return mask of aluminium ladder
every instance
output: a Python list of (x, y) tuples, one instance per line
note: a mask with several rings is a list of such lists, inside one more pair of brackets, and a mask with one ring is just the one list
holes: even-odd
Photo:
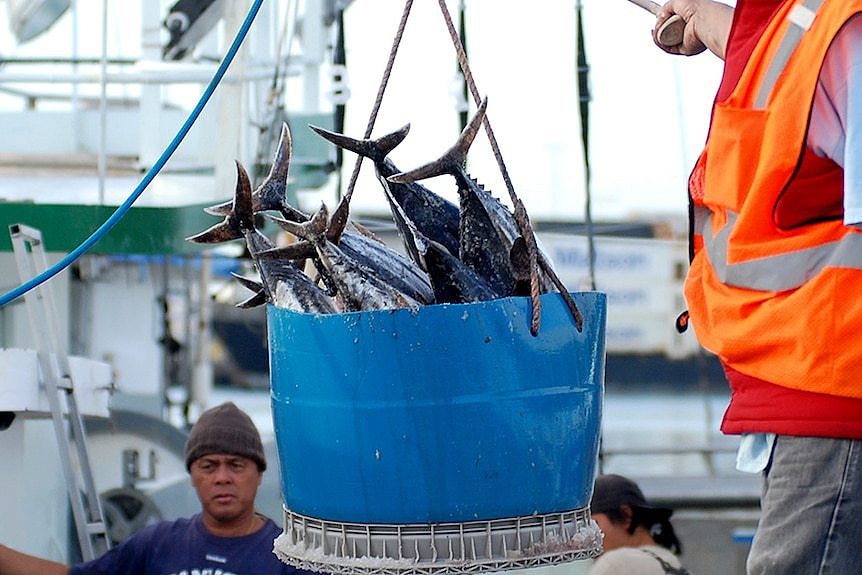
[[(24, 296), (38, 355), (44, 386), (49, 402), (62, 465), (82, 556), (85, 561), (95, 558), (111, 547), (101, 502), (96, 489), (86, 445), (86, 438), (83, 420), (79, 411), (65, 343), (59, 336), (56, 321), (56, 309), (51, 285), (43, 284), (33, 289)], [(14, 224), (9, 227), (19, 275), (23, 283), (48, 269), (41, 232), (22, 224)], [(64, 423), (64, 413), (67, 413), (72, 438)], [(77, 453), (77, 467), (72, 464), (73, 448)]]

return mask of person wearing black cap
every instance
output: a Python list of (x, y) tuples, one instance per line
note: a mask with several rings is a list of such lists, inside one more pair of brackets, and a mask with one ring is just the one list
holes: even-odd
[(273, 552), (273, 541), (282, 532), (272, 520), (257, 513), (254, 507), (256, 495), (267, 465), (260, 436), (250, 417), (229, 401), (205, 411), (191, 429), (185, 448), (185, 463), (203, 510), (190, 518), (159, 522), (141, 529), (129, 539), (92, 561), (71, 567), (25, 554), (0, 545), (0, 575), (78, 575), (101, 574), (149, 575), (205, 573), (231, 575), (311, 575), (280, 561)]
[(603, 533), (603, 554), (594, 562), (589, 575), (687, 575), (688, 571), (682, 568), (678, 556), (681, 552), (681, 545), (670, 522), (671, 509), (649, 505), (638, 485), (628, 478), (619, 475), (609, 474), (596, 477), (590, 508), (592, 516)]

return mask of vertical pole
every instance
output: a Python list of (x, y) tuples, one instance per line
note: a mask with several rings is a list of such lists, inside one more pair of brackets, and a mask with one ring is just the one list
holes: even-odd
[[(161, 130), (162, 86), (158, 84), (148, 84), (141, 84), (140, 91), (139, 140), (138, 161), (142, 169), (148, 169), (154, 165), (162, 151)], [(144, 1), (141, 4), (141, 64), (145, 67), (149, 67), (151, 63), (160, 61), (161, 57), (160, 33), (161, 27), (161, 16), (158, 2)]]
[[(248, 47), (244, 44), (238, 51), (231, 67), (231, 81), (222, 83), (219, 88), (218, 109), (218, 124), (215, 135), (218, 139), (215, 161), (216, 182), (212, 191), (214, 199), (223, 195), (225, 190), (234, 190), (236, 171), (234, 162), (238, 160), (245, 162), (245, 156), (242, 144), (245, 140), (247, 112), (245, 96), (245, 84), (243, 77), (246, 71), (248, 56)], [(248, 8), (248, 0), (227, 0), (223, 22), (227, 38), (233, 37), (241, 25)]]
[(589, 66), (586, 56), (581, 0), (577, 0), (576, 4), (577, 26), (577, 63), (580, 119), (581, 123), (581, 135), (585, 176), (585, 224), (587, 233), (590, 289), (596, 290), (595, 271), (595, 262), (596, 258), (594, 240), (593, 224), (591, 210), (591, 173), (589, 147), (589, 105), (591, 98), (589, 87)]
[[(460, 108), (458, 109), (459, 117), (459, 128), (462, 132), (469, 122), (469, 89), (467, 85), (466, 79), (460, 69), (460, 63), (456, 61), (456, 72), (461, 80), (461, 86), (459, 102)], [(460, 0), (459, 9), (459, 33), (464, 50), (466, 55), (468, 46), (467, 43), (466, 18), (466, 7), (465, 0)]]
[[(77, 135), (81, 133), (81, 116), (79, 98), (79, 86), (77, 82), (73, 82), (71, 86), (71, 92), (72, 136), (73, 144), (72, 149), (77, 152), (80, 147), (80, 141)], [(78, 0), (71, 0), (72, 35), (71, 40), (72, 68), (73, 76), (76, 76), (78, 71), (79, 45), (78, 33), (79, 31), (79, 21)]]
[(108, 0), (102, 0), (102, 28), (100, 71), (99, 129), (98, 175), (99, 183), (99, 205), (105, 205), (105, 194), (107, 170), (107, 58), (108, 10)]

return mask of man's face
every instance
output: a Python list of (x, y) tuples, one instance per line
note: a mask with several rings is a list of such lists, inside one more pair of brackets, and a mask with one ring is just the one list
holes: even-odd
[(216, 454), (203, 456), (194, 461), (190, 467), (191, 481), (201, 502), (205, 516), (217, 524), (225, 525), (245, 518), (254, 513), (254, 504), (257, 490), (262, 480), (262, 474), (255, 461), (241, 456)]

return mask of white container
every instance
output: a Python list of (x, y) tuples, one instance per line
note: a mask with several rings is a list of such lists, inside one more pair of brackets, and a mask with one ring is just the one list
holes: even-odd
[[(0, 411), (9, 411), (35, 417), (50, 417), (51, 411), (36, 351), (25, 349), (0, 349)], [(80, 415), (107, 417), (110, 392), (112, 388), (112, 371), (108, 364), (76, 356), (69, 356), (69, 364)], [(65, 402), (61, 403), (65, 411)]]

